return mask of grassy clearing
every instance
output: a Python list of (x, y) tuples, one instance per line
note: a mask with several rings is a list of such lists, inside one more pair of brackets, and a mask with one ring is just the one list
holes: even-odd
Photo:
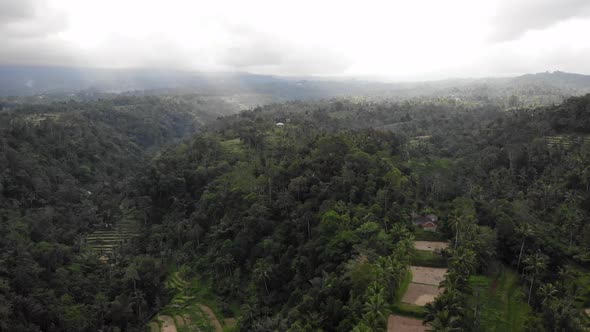
[(412, 280), (412, 274), (410, 269), (408, 269), (408, 271), (405, 277), (400, 284), (397, 292), (396, 293), (396, 304), (400, 303), (403, 296), (407, 290)]
[(445, 242), (448, 240), (447, 239), (444, 234), (438, 232), (428, 231), (425, 230), (419, 227), (416, 227), (416, 229), (414, 233), (415, 239), (417, 241), (426, 241), (441, 242)]
[(425, 307), (411, 304), (401, 303), (399, 303), (393, 307), (391, 311), (393, 313), (401, 316), (417, 318), (418, 319), (423, 319), (426, 314), (426, 310)]
[(507, 268), (503, 268), (497, 274), (490, 276), (472, 276), (469, 281), (473, 294), (470, 300), (470, 304), (475, 307), (481, 306), (482, 311), (481, 316), (481, 325), (482, 331), (495, 331), (499, 332), (518, 331), (523, 331), (525, 328), (525, 323), (531, 310), (525, 300), (525, 295), (518, 281), (518, 276), (512, 271)]
[[(212, 332), (220, 331), (229, 332), (235, 331), (235, 326), (228, 326), (218, 305), (218, 300), (213, 293), (209, 284), (201, 281), (199, 278), (194, 278), (188, 281), (183, 277), (183, 272), (176, 271), (171, 273), (166, 282), (166, 286), (170, 289), (174, 290), (174, 295), (170, 303), (166, 307), (161, 310), (159, 314), (174, 317), (176, 327), (178, 332), (187, 332), (191, 331)], [(232, 307), (235, 311), (236, 318), (239, 314), (237, 305)]]
[(220, 141), (221, 149), (227, 156), (242, 157), (245, 155), (245, 151), (244, 146), (238, 137), (237, 139), (232, 139), (221, 142)]
[(430, 251), (420, 250), (414, 249), (412, 255), (410, 259), (411, 265), (418, 266), (430, 267), (441, 268), (447, 267), (447, 262), (445, 258), (441, 255)]

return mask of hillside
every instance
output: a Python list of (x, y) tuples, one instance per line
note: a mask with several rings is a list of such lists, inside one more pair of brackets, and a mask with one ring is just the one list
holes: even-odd
[[(416, 318), (437, 329), (494, 330), (494, 317), (501, 317), (511, 330), (531, 325), (536, 331), (584, 331), (589, 325), (583, 310), (590, 307), (589, 259), (590, 227), (586, 221), (590, 213), (588, 123), (590, 95), (572, 98), (556, 106), (506, 108), (503, 102), (430, 98), (396, 101), (345, 99), (277, 103), (221, 117), (208, 111), (216, 108), (199, 97), (170, 95), (157, 97), (126, 96), (90, 102), (71, 101), (22, 106), (1, 112), (0, 199), (1, 262), (0, 319), (3, 329), (20, 330), (132, 331), (198, 328), (202, 330), (261, 331), (384, 331), (388, 322), (420, 325)], [(436, 233), (424, 230), (414, 222), (427, 214), (437, 216)], [(435, 240), (441, 250), (429, 249)]]
[(520, 98), (514, 106), (522, 105), (559, 103), (567, 96), (584, 94), (590, 92), (590, 76), (561, 72), (530, 74), (514, 77), (491, 78), (455, 79), (425, 82), (390, 82), (375, 80), (344, 78), (340, 79), (315, 77), (288, 77), (252, 74), (240, 72), (195, 72), (175, 70), (140, 69), (112, 69), (36, 66), (13, 66), (1, 65), (0, 70), (0, 96), (27, 96), (43, 94), (52, 96), (89, 95), (126, 92), (131, 93), (166, 94), (178, 93), (182, 94), (193, 93), (234, 99), (240, 104), (250, 107), (276, 102), (359, 96), (374, 98), (414, 98), (428, 96), (470, 99), (503, 100), (507, 105), (512, 94)]

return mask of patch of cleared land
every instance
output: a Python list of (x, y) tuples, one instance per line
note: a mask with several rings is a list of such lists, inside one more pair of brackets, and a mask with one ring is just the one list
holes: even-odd
[(152, 332), (160, 332), (160, 328), (158, 324), (159, 323), (154, 322), (150, 322), (149, 325), (149, 331)]
[(422, 321), (418, 319), (411, 318), (395, 315), (390, 315), (388, 321), (387, 332), (426, 332), (426, 327), (422, 325)]
[(158, 320), (162, 321), (162, 325), (161, 332), (177, 332), (177, 330), (173, 318), (169, 316), (165, 316), (161, 315), (163, 316), (158, 316)]
[(439, 251), (445, 249), (449, 246), (447, 242), (441, 242), (421, 241), (414, 241), (414, 245), (415, 249), (419, 250), (432, 251), (430, 252)]
[(235, 327), (237, 323), (237, 319), (235, 318), (225, 318), (224, 320), (225, 326), (231, 327), (231, 328)]
[(584, 310), (586, 314), (590, 316), (590, 308), (588, 308)]
[(202, 311), (206, 313), (215, 329), (216, 332), (223, 332), (223, 329), (219, 321), (216, 316), (212, 310), (212, 309), (205, 305), (201, 304), (199, 304), (199, 308), (200, 307)]
[(429, 303), (434, 301), (435, 297), (439, 295), (443, 290), (438, 288), (438, 286), (429, 285), (414, 283), (410, 283), (405, 294), (402, 299), (402, 302), (416, 305), (423, 306)]
[(448, 269), (446, 268), (435, 268), (429, 267), (411, 266), (412, 279), (412, 283), (420, 283), (422, 284), (438, 286), (443, 279), (444, 281), (444, 276)]

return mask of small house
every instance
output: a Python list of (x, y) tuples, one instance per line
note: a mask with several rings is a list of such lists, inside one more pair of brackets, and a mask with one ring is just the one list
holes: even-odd
[(413, 222), (415, 226), (421, 227), (425, 230), (430, 231), (436, 231), (438, 226), (438, 218), (437, 216), (432, 214), (427, 214), (429, 215), (418, 216), (414, 217), (414, 218)]

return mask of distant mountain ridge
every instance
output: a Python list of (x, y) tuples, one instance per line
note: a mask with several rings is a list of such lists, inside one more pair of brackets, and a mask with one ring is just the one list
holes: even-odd
[(590, 91), (590, 75), (575, 74), (556, 71), (510, 77), (496, 78), (452, 79), (438, 81), (387, 83), (383, 82), (351, 79), (305, 78), (296, 78), (244, 73), (215, 73), (152, 69), (106, 69), (44, 66), (0, 65), (0, 96), (22, 96), (42, 94), (63, 94), (87, 91), (118, 93), (132, 91), (177, 90), (218, 95), (253, 94), (270, 96), (272, 100), (312, 99), (345, 96), (363, 96), (402, 97), (446, 95), (472, 89), (491, 89), (492, 93), (496, 90), (522, 88), (523, 86), (542, 87), (556, 90), (558, 94), (582, 94)]

